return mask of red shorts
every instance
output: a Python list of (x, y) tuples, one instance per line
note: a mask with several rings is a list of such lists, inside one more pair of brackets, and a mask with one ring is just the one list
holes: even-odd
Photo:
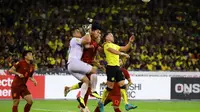
[[(116, 107), (120, 106), (121, 98), (121, 96), (108, 96), (106, 100), (110, 101), (108, 100), (112, 101), (113, 105), (112, 103), (112, 106), (118, 106)], [(106, 101), (105, 100), (105, 102), (106, 102)]]
[(20, 99), (20, 95), (23, 99), (25, 97), (23, 96), (30, 95), (31, 94), (27, 87), (25, 86), (19, 87), (21, 86), (17, 87), (11, 87), (11, 92), (13, 100), (14, 99)]

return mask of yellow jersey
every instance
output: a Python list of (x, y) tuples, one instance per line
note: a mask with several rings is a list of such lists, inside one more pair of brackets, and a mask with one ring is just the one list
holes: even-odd
[(121, 47), (115, 44), (110, 42), (106, 42), (103, 47), (104, 47), (104, 52), (106, 56), (106, 60), (109, 66), (120, 66), (119, 61), (119, 55), (114, 54), (108, 51), (108, 48), (111, 48), (115, 50), (119, 51), (120, 48)]

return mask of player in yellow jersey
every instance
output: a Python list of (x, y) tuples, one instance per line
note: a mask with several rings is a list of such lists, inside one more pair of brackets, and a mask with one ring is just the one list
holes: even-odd
[(126, 58), (130, 58), (130, 56), (123, 52), (127, 52), (130, 49), (132, 44), (134, 40), (134, 36), (132, 35), (129, 40), (128, 44), (125, 46), (119, 46), (115, 44), (114, 43), (114, 37), (112, 33), (106, 33), (104, 36), (106, 42), (104, 44), (103, 49), (104, 47), (104, 52), (106, 56), (107, 65), (106, 68), (107, 82), (107, 86), (103, 93), (101, 101), (99, 101), (100, 112), (104, 112), (104, 103), (109, 93), (113, 88), (115, 82), (117, 82), (120, 88), (121, 96), (123, 97), (125, 104), (125, 108), (127, 111), (131, 109), (134, 109), (138, 106), (134, 106), (128, 103), (128, 98), (126, 92), (126, 88), (124, 75), (123, 75), (121, 70), (120, 67), (119, 60), (119, 56), (125, 56)]

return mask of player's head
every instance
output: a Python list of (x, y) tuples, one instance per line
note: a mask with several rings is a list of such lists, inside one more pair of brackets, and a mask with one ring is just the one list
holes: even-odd
[(82, 37), (81, 32), (78, 28), (75, 28), (71, 30), (71, 35), (74, 37), (81, 38)]
[(101, 35), (100, 35), (94, 40), (99, 44), (101, 40)]
[(91, 32), (91, 37), (94, 39), (98, 39), (96, 38), (101, 37), (101, 26), (97, 23), (93, 23), (92, 25)]
[(22, 55), (23, 55), (23, 58), (29, 61), (32, 61), (33, 59), (32, 51), (28, 50), (24, 51)]
[(110, 32), (106, 33), (105, 32), (104, 38), (106, 42), (114, 42), (114, 37), (112, 33)]

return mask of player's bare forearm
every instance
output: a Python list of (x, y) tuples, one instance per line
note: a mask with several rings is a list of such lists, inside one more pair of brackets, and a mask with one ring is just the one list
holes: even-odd
[(130, 42), (125, 46), (121, 46), (119, 50), (122, 51), (127, 52), (131, 47), (132, 43)]
[(128, 84), (131, 85), (132, 83), (131, 78), (126, 79), (128, 80)]
[(12, 67), (8, 70), (9, 72), (9, 73), (18, 75), (22, 75), (18, 72), (16, 72), (16, 68), (14, 66)]
[(116, 50), (111, 48), (108, 48), (107, 50), (112, 53), (117, 55), (124, 56), (128, 58), (129, 58), (131, 57), (127, 54)]
[(119, 51), (122, 51), (127, 52), (131, 47), (132, 43), (133, 43), (135, 38), (133, 34), (129, 39), (129, 41), (127, 45), (125, 46), (120, 47)]
[(34, 77), (29, 77), (29, 78), (32, 82), (36, 81)]
[(118, 55), (120, 55), (121, 52), (111, 48), (108, 48), (107, 50), (112, 53)]
[(34, 84), (36, 87), (37, 83), (36, 79), (32, 76), (33, 77), (29, 77), (29, 81), (30, 79)]

